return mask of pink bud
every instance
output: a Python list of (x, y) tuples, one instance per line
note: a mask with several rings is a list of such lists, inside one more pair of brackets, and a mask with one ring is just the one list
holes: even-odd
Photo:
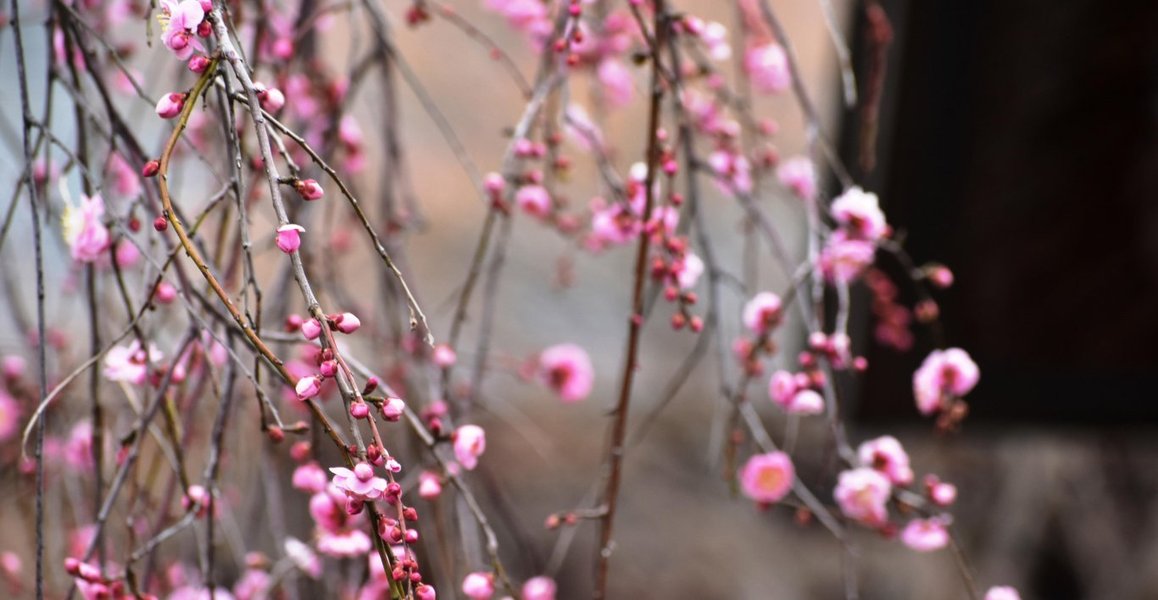
[(175, 288), (167, 282), (161, 282), (157, 287), (154, 294), (154, 299), (161, 304), (170, 304), (176, 297), (177, 293)]
[(311, 319), (301, 324), (301, 331), (304, 337), (308, 340), (313, 340), (318, 338), (322, 331), (321, 326), (317, 319)]
[(384, 418), (388, 421), (395, 422), (399, 420), (404, 412), (405, 404), (401, 399), (395, 398), (390, 398), (383, 404), (382, 411)]
[(434, 364), (441, 368), (446, 368), (454, 365), (456, 361), (456, 353), (447, 344), (439, 344), (434, 347), (432, 358)]
[(24, 373), (26, 369), (26, 362), (23, 357), (16, 355), (10, 355), (4, 357), (0, 363), (0, 370), (2, 370), (4, 377), (8, 379), (19, 379)]
[(321, 388), (321, 380), (315, 376), (308, 376), (299, 379), (295, 387), (297, 397), (301, 400), (309, 399), (317, 396)]
[(305, 200), (310, 201), (319, 199), (323, 197), (324, 191), (321, 185), (314, 179), (308, 179), (304, 180), (300, 180), (295, 183), (295, 188), (298, 192)]
[(416, 597), (420, 600), (436, 600), (437, 595), (434, 587), (426, 584), (419, 584), (415, 589)]
[(341, 332), (347, 334), (353, 334), (361, 325), (360, 321), (357, 316), (349, 312), (342, 313), (336, 321), (336, 328)]
[(156, 106), (156, 113), (161, 117), (165, 119), (171, 119), (178, 116), (184, 107), (186, 96), (181, 93), (170, 93), (163, 96), (158, 102)]
[(355, 402), (351, 404), (350, 411), (351, 416), (356, 419), (364, 419), (368, 417), (369, 413), (369, 406), (364, 402)]
[(322, 376), (326, 378), (332, 378), (336, 377), (338, 370), (337, 361), (333, 360), (327, 360), (322, 362), (319, 368)]
[(305, 229), (299, 225), (293, 224), (287, 224), (278, 228), (277, 232), (276, 243), (279, 249), (288, 254), (297, 251), (301, 244), (300, 235)]
[(281, 109), (284, 105), (286, 100), (284, 94), (276, 88), (271, 88), (259, 97), (260, 104), (267, 112), (274, 113)]
[(487, 192), (493, 195), (497, 195), (501, 193), (505, 186), (505, 180), (501, 175), (495, 172), (489, 172), (484, 179), (484, 186)]
[(406, 542), (412, 544), (417, 542), (419, 538), (419, 534), (417, 530), (412, 528), (406, 530), (405, 534), (405, 538)]
[(197, 54), (191, 57), (187, 65), (190, 71), (200, 74), (204, 72), (208, 67), (210, 63), (209, 58), (203, 55)]
[(493, 574), (480, 572), (475, 572), (467, 575), (463, 581), (462, 590), (465, 595), (473, 600), (486, 600), (492, 597), (494, 593), (494, 578)]

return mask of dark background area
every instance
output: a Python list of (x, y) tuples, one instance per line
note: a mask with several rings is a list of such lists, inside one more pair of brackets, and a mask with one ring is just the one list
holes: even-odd
[[(881, 1), (894, 29), (880, 115), (877, 168), (866, 173), (857, 160), (865, 114), (848, 111), (841, 149), (856, 178), (880, 194), (885, 208), (917, 264), (936, 259), (950, 266), (958, 277), (953, 289), (939, 293), (947, 344), (967, 348), (981, 367), (982, 380), (970, 397), (971, 421), (987, 424), (1121, 425), (1158, 422), (1158, 277), (1158, 2), (1041, 1), (915, 2)], [(872, 352), (860, 416), (867, 420), (913, 418), (907, 377), (935, 342), (918, 327), (917, 351), (905, 356), (877, 347)], [(863, 11), (859, 11), (854, 54), (863, 94), (871, 69), (871, 29)]]

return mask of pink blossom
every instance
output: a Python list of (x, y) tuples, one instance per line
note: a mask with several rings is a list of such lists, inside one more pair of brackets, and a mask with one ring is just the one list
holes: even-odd
[(814, 415), (824, 413), (824, 398), (816, 391), (812, 389), (806, 388), (797, 391), (792, 397), (788, 404), (784, 406), (787, 412), (792, 414), (809, 415)]
[(446, 368), (453, 366), (456, 362), (457, 356), (454, 350), (446, 344), (438, 344), (433, 348), (432, 355), (432, 360), (437, 367)]
[(787, 408), (792, 402), (797, 393), (798, 389), (794, 375), (789, 372), (782, 370), (778, 370), (770, 376), (768, 393), (772, 401), (781, 406)]
[(325, 472), (319, 464), (315, 462), (310, 462), (301, 465), (296, 468), (292, 476), (292, 486), (297, 489), (312, 493), (317, 493), (325, 490), (328, 483), (329, 479)]
[(676, 274), (677, 282), (681, 290), (690, 290), (695, 286), (705, 269), (705, 264), (695, 253), (687, 252), (681, 261), (677, 263), (678, 271)]
[(108, 248), (111, 242), (109, 231), (101, 221), (105, 211), (105, 204), (99, 193), (90, 197), (82, 194), (80, 207), (66, 206), (62, 216), (64, 237), (70, 248), (70, 254), (74, 260), (84, 263), (91, 263), (99, 259)]
[(714, 60), (721, 61), (729, 59), (732, 54), (731, 48), (728, 42), (728, 32), (726, 27), (718, 22), (705, 22), (696, 16), (688, 16), (682, 21), (688, 32), (699, 37), (707, 47), (709, 56)]
[(919, 552), (928, 552), (943, 548), (949, 543), (949, 537), (943, 518), (934, 517), (929, 519), (915, 519), (909, 522), (900, 534), (901, 541), (910, 548)]
[(319, 534), (316, 544), (318, 551), (329, 556), (341, 558), (363, 556), (371, 550), (372, 544), (370, 537), (360, 529), (350, 529), (346, 530), (324, 531)]
[(809, 158), (801, 156), (787, 159), (781, 162), (777, 168), (776, 173), (778, 180), (798, 197), (810, 201), (816, 197), (817, 189), (817, 179), (813, 163)]
[(269, 88), (258, 92), (259, 102), (262, 108), (267, 112), (272, 113), (276, 113), (285, 105), (286, 99), (282, 91), (276, 88)]
[(171, 119), (177, 117), (181, 112), (184, 107), (186, 99), (186, 95), (182, 93), (169, 93), (162, 96), (156, 105), (155, 110), (158, 116), (164, 119)]
[(621, 61), (611, 58), (606, 58), (599, 63), (597, 70), (597, 77), (606, 93), (606, 97), (610, 105), (616, 107), (622, 107), (630, 104), (634, 95), (634, 83), (632, 73)]
[(260, 568), (249, 568), (242, 575), (234, 585), (233, 592), (237, 600), (261, 600), (270, 596), (270, 574), (266, 571)]
[(16, 553), (9, 551), (0, 552), (0, 571), (11, 580), (19, 580), (22, 574), (23, 568), (23, 563), (20, 557)]
[(310, 375), (299, 379), (295, 386), (295, 391), (296, 395), (299, 400), (305, 400), (316, 397), (320, 393), (322, 383), (319, 377)]
[(888, 479), (880, 472), (870, 468), (864, 467), (843, 471), (839, 476), (838, 483), (834, 491), (834, 498), (845, 516), (870, 526), (878, 527), (884, 525), (887, 520), (887, 503), (890, 497), (892, 487)]
[(979, 380), (979, 369), (967, 352), (958, 348), (951, 348), (946, 350), (934, 350), (913, 375), (913, 389), (919, 411), (926, 416), (939, 409), (945, 395), (960, 397), (972, 390)]
[(360, 328), (361, 324), (360, 320), (354, 313), (346, 312), (339, 315), (335, 321), (337, 330), (345, 334), (352, 334)]
[(755, 334), (759, 335), (767, 333), (781, 322), (782, 314), (782, 302), (779, 296), (771, 292), (764, 291), (758, 294), (745, 304), (742, 315), (743, 324)]
[(954, 503), (957, 497), (957, 487), (950, 483), (941, 481), (936, 475), (931, 474), (926, 476), (924, 481), (927, 495), (932, 502), (937, 505), (942, 507), (946, 507)]
[(994, 586), (989, 589), (984, 596), (984, 600), (1022, 600), (1018, 592), (1014, 587), (1008, 586)]
[(442, 488), (441, 479), (438, 474), (431, 471), (423, 471), (419, 476), (419, 480), (418, 493), (421, 498), (429, 500), (436, 498), (441, 494)]
[(415, 589), (416, 598), (419, 600), (436, 600), (437, 596), (436, 590), (433, 586), (426, 584), (419, 584)]
[(170, 304), (177, 296), (176, 288), (168, 282), (162, 281), (158, 285), (154, 293), (154, 300), (160, 304)]
[(160, 0), (161, 19), (163, 28), (161, 38), (163, 44), (175, 53), (178, 59), (183, 61), (189, 59), (195, 49), (203, 49), (196, 36), (198, 27), (205, 17), (205, 10), (199, 0)]
[(708, 157), (708, 162), (715, 172), (717, 177), (717, 183), (725, 194), (749, 194), (753, 188), (753, 182), (751, 176), (751, 165), (746, 157), (736, 152), (725, 150), (716, 150)]
[(574, 344), (559, 344), (545, 349), (539, 356), (539, 378), (566, 402), (575, 402), (585, 399), (590, 393), (593, 386), (594, 372), (589, 356), (583, 348)]
[(320, 576), (322, 567), (321, 561), (309, 546), (294, 537), (287, 537), (284, 543), (284, 548), (286, 556), (291, 560), (298, 569), (312, 578), (316, 579)]
[(105, 367), (103, 371), (105, 378), (111, 381), (123, 381), (139, 385), (145, 382), (147, 375), (148, 362), (159, 362), (163, 357), (159, 350), (154, 346), (150, 345), (148, 355), (141, 347), (139, 341), (135, 340), (127, 346), (115, 346), (106, 353), (104, 361)]
[(608, 207), (603, 207), (593, 210), (589, 244), (595, 251), (611, 245), (622, 245), (634, 239), (642, 229), (639, 220), (621, 205), (615, 204)]
[(0, 371), (5, 379), (19, 379), (24, 375), (27, 363), (23, 357), (18, 355), (8, 355), (0, 359)]
[(772, 42), (763, 45), (750, 47), (745, 54), (744, 67), (755, 89), (763, 93), (780, 93), (788, 89), (792, 82), (792, 76), (785, 51), (780, 45)]
[(551, 578), (547, 576), (536, 576), (526, 581), (522, 588), (522, 595), (524, 600), (555, 600), (557, 589), (556, 582)]
[(301, 243), (300, 234), (306, 230), (299, 225), (293, 224), (287, 224), (279, 227), (276, 236), (276, 244), (280, 250), (288, 254), (297, 251)]
[(894, 485), (906, 486), (912, 483), (914, 475), (910, 465), (909, 457), (898, 440), (892, 436), (883, 436), (860, 444), (857, 452), (860, 462), (864, 466), (873, 468), (885, 474)]
[(20, 404), (4, 390), (0, 387), (0, 442), (8, 441), (19, 428), (19, 422), (21, 414)]
[(866, 192), (859, 187), (854, 186), (850, 188), (832, 202), (831, 211), (834, 219), (846, 228), (853, 237), (870, 241), (876, 241), (885, 235), (888, 229), (885, 217), (879, 206), (879, 202), (876, 194)]
[(515, 195), (515, 201), (524, 212), (531, 216), (542, 219), (551, 213), (551, 199), (546, 189), (540, 185), (527, 185), (520, 188)]
[(485, 600), (490, 599), (493, 595), (495, 590), (494, 585), (494, 577), (492, 573), (474, 572), (469, 574), (463, 579), (462, 590), (465, 595), (473, 600)]
[(742, 491), (745, 495), (759, 503), (772, 503), (777, 502), (784, 498), (792, 488), (795, 477), (794, 467), (787, 453), (777, 452), (764, 453), (751, 456), (739, 473), (739, 480)]
[(477, 465), (479, 457), (484, 453), (486, 446), (485, 430), (477, 425), (464, 425), (457, 428), (453, 435), (454, 452), (457, 460), (466, 470), (473, 470)]
[(830, 236), (822, 251), (819, 259), (822, 272), (828, 280), (847, 284), (853, 281), (873, 262), (875, 255), (875, 246), (870, 242), (860, 240), (850, 239), (839, 231)]
[(356, 464), (353, 470), (343, 467), (333, 467), (328, 470), (335, 475), (333, 483), (349, 497), (358, 500), (372, 500), (382, 496), (388, 485), (386, 478), (376, 477), (372, 466), (365, 462)]

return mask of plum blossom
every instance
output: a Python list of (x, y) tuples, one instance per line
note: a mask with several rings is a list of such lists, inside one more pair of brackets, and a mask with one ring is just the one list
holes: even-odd
[(433, 586), (426, 584), (419, 584), (415, 589), (415, 595), (418, 600), (436, 600), (437, 596), (436, 590)]
[(372, 542), (369, 536), (360, 529), (344, 529), (332, 531), (324, 531), (319, 534), (316, 544), (318, 551), (329, 556), (338, 557), (350, 557), (363, 556), (371, 550)]
[(888, 228), (884, 215), (879, 206), (878, 198), (875, 193), (866, 192), (859, 187), (854, 186), (850, 188), (832, 202), (831, 209), (833, 218), (847, 230), (854, 238), (875, 241), (887, 234)]
[(602, 85), (609, 103), (612, 107), (622, 107), (630, 104), (634, 95), (634, 83), (632, 73), (621, 61), (611, 58), (606, 58), (599, 63), (597, 70), (597, 78)]
[(790, 190), (798, 197), (805, 200), (815, 199), (817, 191), (817, 179), (813, 163), (809, 158), (801, 156), (784, 159), (777, 168), (776, 175), (780, 183)]
[(557, 592), (557, 584), (553, 579), (547, 576), (536, 576), (526, 581), (522, 588), (522, 595), (525, 600), (554, 600)]
[(777, 451), (763, 454), (759, 454), (751, 456), (739, 473), (739, 480), (741, 488), (744, 494), (755, 501), (761, 503), (773, 503), (781, 500), (788, 494), (792, 487), (795, 477), (794, 467), (787, 453)]
[(102, 222), (102, 218), (105, 212), (105, 204), (100, 194), (88, 196), (82, 194), (80, 207), (66, 206), (62, 216), (64, 237), (70, 248), (70, 254), (74, 260), (84, 263), (91, 263), (99, 259), (110, 245), (110, 233)]
[(979, 380), (979, 369), (968, 353), (958, 347), (945, 350), (934, 350), (913, 375), (913, 388), (918, 410), (925, 415), (931, 414), (941, 407), (943, 398), (947, 395), (960, 397), (970, 392)]
[(682, 260), (677, 263), (678, 267), (678, 271), (676, 275), (677, 282), (681, 290), (690, 290), (695, 286), (705, 269), (705, 265), (702, 259), (692, 252), (686, 252)]
[(463, 579), (462, 590), (465, 595), (473, 600), (486, 600), (491, 598), (495, 592), (494, 583), (494, 575), (490, 573), (474, 572), (469, 574)]
[(485, 431), (477, 425), (464, 425), (457, 428), (453, 435), (454, 454), (457, 460), (466, 470), (473, 470), (477, 465), (479, 457), (485, 452), (486, 444)]
[(520, 188), (515, 195), (515, 201), (524, 212), (531, 216), (542, 219), (549, 215), (551, 210), (551, 199), (546, 189), (540, 185), (527, 185)]
[(820, 267), (827, 280), (848, 284), (854, 280), (873, 262), (875, 255), (875, 246), (870, 242), (848, 238), (842, 231), (836, 231), (828, 240), (819, 257)]
[(892, 436), (884, 436), (864, 442), (859, 446), (857, 454), (862, 465), (873, 468), (883, 473), (888, 477), (892, 484), (904, 486), (912, 483), (914, 475), (910, 465), (910, 459), (898, 440)]
[(294, 187), (305, 200), (310, 201), (321, 199), (324, 195), (324, 190), (320, 184), (314, 179), (307, 179), (295, 182)]
[(887, 520), (887, 503), (890, 497), (892, 487), (885, 475), (871, 468), (863, 467), (844, 471), (839, 475), (838, 482), (834, 492), (834, 498), (845, 516), (870, 526), (878, 527), (884, 525)]
[(753, 182), (751, 176), (751, 165), (747, 158), (739, 153), (721, 149), (713, 152), (708, 158), (708, 162), (716, 174), (716, 182), (724, 193), (735, 194), (735, 193), (746, 194), (751, 192), (753, 188)]
[(984, 600), (1022, 600), (1017, 590), (1010, 586), (994, 586), (989, 589), (984, 596)]
[(279, 226), (276, 236), (276, 244), (279, 249), (285, 253), (289, 254), (297, 251), (301, 243), (300, 234), (306, 230), (301, 226), (293, 223)]
[(919, 552), (927, 552), (944, 548), (949, 543), (949, 535), (945, 525), (945, 518), (939, 517), (935, 517), (928, 519), (914, 519), (907, 524), (900, 534), (901, 541), (910, 548)]
[(957, 487), (951, 483), (941, 481), (936, 475), (930, 474), (926, 476), (924, 481), (927, 495), (932, 502), (938, 506), (945, 507), (954, 503), (957, 497)]
[(589, 356), (583, 348), (574, 344), (559, 344), (546, 349), (539, 355), (538, 370), (540, 379), (566, 402), (575, 402), (585, 399), (590, 393), (593, 386), (594, 372)]
[(353, 470), (343, 467), (333, 467), (328, 470), (335, 475), (333, 482), (336, 487), (345, 493), (347, 497), (357, 500), (372, 500), (382, 496), (388, 485), (387, 479), (375, 476), (373, 468), (370, 464), (363, 462), (356, 465)]
[(744, 67), (755, 90), (764, 93), (780, 93), (788, 89), (792, 82), (792, 76), (785, 51), (780, 45), (772, 42), (766, 44), (751, 47), (746, 51), (744, 59)]
[(325, 472), (319, 464), (315, 462), (308, 462), (297, 467), (292, 476), (292, 486), (297, 489), (312, 493), (317, 493), (325, 490), (328, 483), (329, 479)]
[(163, 44), (175, 53), (178, 59), (184, 61), (189, 59), (195, 51), (204, 49), (198, 40), (196, 34), (198, 27), (206, 16), (204, 8), (199, 0), (159, 0), (160, 12), (159, 19), (162, 25), (161, 39)]
[(784, 406), (785, 410), (791, 414), (810, 415), (820, 414), (824, 412), (824, 398), (816, 391), (812, 389), (807, 388), (798, 390), (792, 397), (790, 401)]
[(105, 354), (103, 375), (110, 381), (123, 381), (139, 385), (145, 382), (149, 362), (159, 362), (163, 357), (160, 351), (150, 343), (148, 354), (142, 349), (139, 341), (135, 340), (127, 346), (114, 346)]
[(779, 296), (771, 292), (760, 292), (749, 301), (743, 308), (742, 319), (745, 326), (756, 335), (765, 334), (780, 323), (782, 316), (782, 302)]
[(430, 471), (422, 471), (419, 476), (418, 494), (421, 498), (429, 500), (437, 497), (441, 494), (442, 488), (442, 484), (441, 479), (437, 473)]

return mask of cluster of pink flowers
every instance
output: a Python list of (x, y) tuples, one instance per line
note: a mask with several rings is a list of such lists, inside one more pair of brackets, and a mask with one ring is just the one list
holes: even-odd
[(172, 51), (179, 60), (186, 61), (192, 57), (195, 51), (206, 52), (198, 37), (207, 37), (211, 32), (209, 24), (205, 18), (212, 9), (212, 0), (160, 0), (159, 5), (160, 10), (159, 19), (162, 24), (161, 42)]
[(832, 203), (831, 214), (839, 227), (829, 237), (820, 257), (820, 267), (829, 280), (845, 283), (855, 280), (874, 261), (876, 241), (889, 234), (890, 230), (880, 209), (877, 196), (852, 186)]
[[(326, 381), (337, 376), (340, 367), (339, 362), (332, 349), (327, 348), (313, 353), (314, 362), (317, 367), (316, 372), (304, 363), (296, 363), (291, 371), (297, 371), (298, 379), (294, 386), (296, 397), (300, 400), (308, 400), (319, 396)], [(361, 321), (354, 313), (346, 312), (326, 315), (327, 324), (331, 330), (346, 334), (352, 334), (361, 327)], [(316, 319), (306, 319), (294, 314), (287, 321), (287, 329), (300, 331), (306, 340), (315, 340), (320, 336), (323, 330), (320, 322)], [(397, 420), (404, 405), (397, 398), (383, 404), (384, 412), (388, 406), (399, 413), (389, 420)], [(352, 411), (359, 405), (355, 404), (351, 409)], [(358, 418), (365, 418), (365, 413)]]

